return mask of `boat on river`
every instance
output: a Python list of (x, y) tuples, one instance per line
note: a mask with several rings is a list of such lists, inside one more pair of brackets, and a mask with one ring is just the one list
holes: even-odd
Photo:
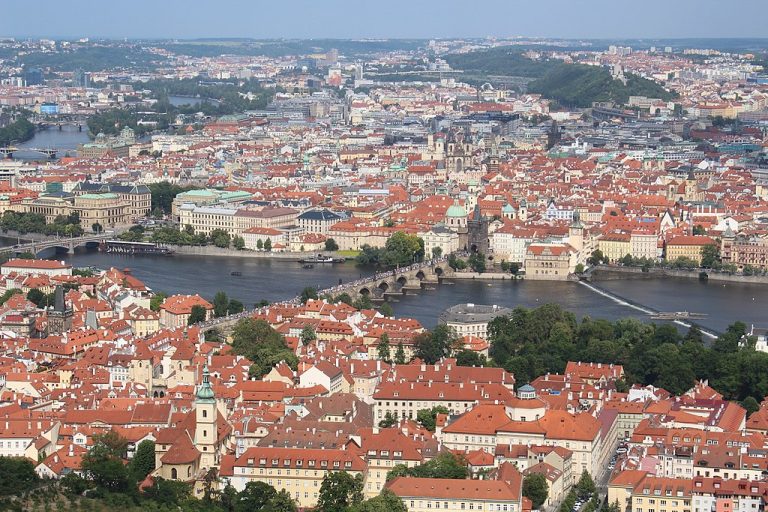
[(321, 254), (318, 254), (299, 260), (300, 263), (309, 264), (313, 264), (342, 263), (346, 260), (343, 258), (334, 258), (329, 256), (325, 256)]

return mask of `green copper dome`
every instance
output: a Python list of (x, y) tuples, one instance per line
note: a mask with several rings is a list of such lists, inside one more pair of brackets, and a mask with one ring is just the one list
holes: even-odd
[(449, 207), (445, 215), (450, 218), (455, 218), (466, 217), (467, 213), (464, 207), (460, 206), (456, 200), (453, 205)]
[(203, 370), (203, 380), (199, 387), (197, 391), (196, 398), (197, 401), (211, 401), (215, 399), (215, 395), (210, 383), (209, 376), (209, 372), (206, 364)]

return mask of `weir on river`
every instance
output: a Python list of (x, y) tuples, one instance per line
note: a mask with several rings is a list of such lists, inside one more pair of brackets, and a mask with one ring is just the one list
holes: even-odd
[[(652, 316), (661, 314), (661, 312), (640, 304), (635, 303), (628, 299), (619, 296), (615, 294), (602, 289), (592, 284), (585, 281), (579, 281), (579, 283), (596, 293), (608, 298), (625, 307), (632, 308)], [(697, 324), (697, 326), (704, 335), (712, 339), (718, 338), (720, 334), (713, 330), (705, 328)], [(672, 320), (672, 322), (679, 325), (690, 329), (693, 324), (680, 320)]]

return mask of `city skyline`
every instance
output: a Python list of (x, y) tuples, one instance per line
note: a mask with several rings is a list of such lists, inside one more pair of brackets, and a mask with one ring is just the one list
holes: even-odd
[(728, 9), (739, 16), (723, 16), (724, 3), (718, 0), (681, 0), (673, 3), (655, 0), (639, 3), (626, 2), (619, 11), (612, 0), (551, 0), (536, 3), (488, 0), (480, 12), (472, 3), (447, 0), (437, 6), (396, 0), (389, 2), (386, 9), (366, 8), (349, 0), (330, 0), (323, 2), (295, 1), (277, 4), (239, 0), (224, 0), (215, 11), (198, 0), (187, 1), (173, 0), (161, 3), (138, 0), (128, 9), (114, 5), (100, 5), (96, 11), (92, 3), (85, 0), (62, 2), (43, 0), (35, 2), (36, 11), (48, 13), (44, 16), (29, 17), (30, 4), (18, 3), (5, 6), (5, 20), (14, 20), (13, 27), (0, 25), (0, 35), (7, 37), (177, 38), (182, 39), (227, 37), (264, 38), (394, 38), (509, 37), (555, 37), (571, 39), (662, 38), (757, 38), (766, 36), (762, 21), (768, 14), (768, 3), (757, 0), (738, 0), (727, 4)]

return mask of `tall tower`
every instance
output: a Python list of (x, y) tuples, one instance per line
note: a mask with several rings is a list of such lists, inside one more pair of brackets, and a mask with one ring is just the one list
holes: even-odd
[(584, 249), (584, 227), (580, 221), (580, 215), (578, 211), (574, 211), (573, 216), (573, 220), (569, 228), (569, 236), (568, 243), (575, 249), (580, 252)]
[(208, 368), (206, 364), (203, 369), (202, 382), (199, 386), (197, 391), (194, 405), (196, 418), (196, 426), (194, 443), (196, 448), (201, 452), (200, 462), (201, 468), (209, 468), (218, 464), (217, 437), (217, 409), (215, 396), (210, 381)]
[(73, 317), (73, 308), (66, 306), (63, 289), (61, 285), (57, 285), (54, 292), (55, 300), (54, 309), (48, 311), (48, 334), (62, 334), (71, 329)]
[(487, 257), (489, 254), (490, 245), (489, 234), (489, 221), (486, 217), (482, 215), (479, 205), (476, 204), (472, 216), (467, 222), (468, 239), (466, 249), (471, 252), (478, 252), (483, 254)]

